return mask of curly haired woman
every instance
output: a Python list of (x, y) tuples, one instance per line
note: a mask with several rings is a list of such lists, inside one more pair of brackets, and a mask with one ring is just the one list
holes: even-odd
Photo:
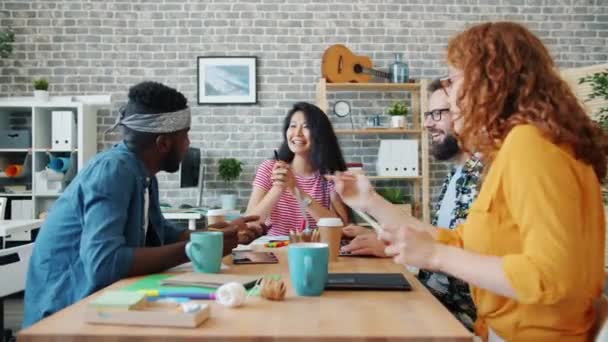
[(446, 273), (469, 282), (478, 315), (476, 331), (489, 341), (584, 341), (589, 339), (595, 319), (593, 303), (601, 294), (603, 282), (604, 214), (599, 183), (606, 175), (608, 145), (605, 135), (587, 116), (566, 83), (560, 79), (548, 52), (539, 39), (521, 25), (504, 22), (478, 24), (453, 38), (449, 43), (447, 57), (450, 67), (448, 80), (455, 130), (462, 148), (482, 153), (486, 167), (483, 184), (465, 223), (454, 230), (440, 230), (401, 214), (375, 192), (365, 177), (338, 173), (334, 178), (336, 190), (348, 205), (366, 211), (387, 225), (381, 237), (390, 244), (385, 251), (397, 262)]

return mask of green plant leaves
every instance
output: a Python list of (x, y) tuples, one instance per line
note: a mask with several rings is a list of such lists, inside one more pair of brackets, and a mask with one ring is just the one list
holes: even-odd
[(408, 114), (409, 110), (405, 104), (406, 103), (400, 102), (394, 102), (388, 107), (387, 112), (387, 114), (391, 115), (391, 116), (404, 115), (404, 116)]
[(240, 175), (242, 171), (242, 162), (237, 160), (233, 158), (225, 158), (218, 161), (219, 165), (218, 172), (219, 172), (219, 176), (223, 181), (230, 182), (237, 179)]

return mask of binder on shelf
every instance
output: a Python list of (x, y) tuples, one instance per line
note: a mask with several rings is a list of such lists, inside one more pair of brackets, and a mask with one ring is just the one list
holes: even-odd
[(376, 167), (377, 175), (385, 177), (396, 177), (419, 176), (418, 140), (407, 139), (405, 140), (381, 140)]
[(419, 176), (418, 163), (418, 140), (413, 140), (396, 140), (392, 142), (392, 146), (393, 160), (396, 162), (397, 176)]
[(76, 148), (76, 125), (73, 111), (52, 111), (51, 116), (52, 116), (51, 129), (51, 148), (54, 150), (70, 150)]
[[(11, 220), (24, 219), (33, 219), (33, 200), (11, 200)], [(6, 237), (6, 241), (31, 241), (31, 232), (27, 232), (22, 232), (14, 234), (13, 233), (10, 237)]]
[(380, 140), (380, 146), (378, 152), (378, 156), (376, 166), (376, 172), (378, 176), (386, 177), (387, 176), (394, 176), (391, 166), (392, 153), (391, 150), (390, 140)]

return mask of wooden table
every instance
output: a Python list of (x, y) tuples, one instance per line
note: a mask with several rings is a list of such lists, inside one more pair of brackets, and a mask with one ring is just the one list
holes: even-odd
[[(195, 329), (160, 328), (93, 325), (84, 322), (83, 315), (86, 304), (95, 294), (20, 332), (17, 337), (18, 342), (58, 341), (147, 341), (276, 341), (282, 340), (297, 341), (307, 340), (326, 341), (472, 341), (472, 335), (410, 274), (402, 267), (394, 264), (388, 259), (366, 258), (342, 258), (337, 262), (330, 265), (330, 272), (404, 272), (414, 288), (412, 292), (374, 292), (326, 291), (319, 297), (297, 297), (289, 284), (289, 276), (285, 248), (280, 248), (278, 265), (231, 265), (229, 258), (225, 261), (231, 268), (225, 273), (246, 274), (281, 274), (288, 285), (287, 299), (282, 302), (273, 302), (257, 297), (249, 297), (245, 306), (233, 310), (211, 302), (211, 318)], [(110, 286), (118, 289), (133, 282), (137, 279), (127, 279)]]

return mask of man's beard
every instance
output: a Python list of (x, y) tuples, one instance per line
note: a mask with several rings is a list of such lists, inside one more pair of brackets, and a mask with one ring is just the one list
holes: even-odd
[(172, 173), (177, 172), (179, 169), (181, 161), (179, 154), (175, 145), (173, 145), (170, 151), (161, 159), (160, 164), (160, 169), (167, 172)]
[(451, 159), (458, 155), (461, 151), (457, 140), (455, 136), (451, 134), (447, 134), (445, 138), (440, 142), (433, 145), (431, 149), (431, 153), (437, 161), (446, 161)]

